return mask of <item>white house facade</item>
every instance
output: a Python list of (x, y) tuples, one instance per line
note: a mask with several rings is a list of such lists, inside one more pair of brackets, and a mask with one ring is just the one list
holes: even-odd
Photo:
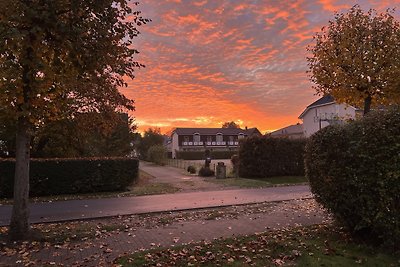
[(216, 151), (228, 151), (237, 150), (239, 144), (239, 140), (246, 137), (256, 135), (261, 136), (261, 134), (257, 128), (242, 129), (238, 128), (176, 128), (172, 133), (168, 144), (167, 145), (167, 149), (171, 154), (172, 158), (176, 158), (177, 151), (203, 151), (207, 150)]
[(329, 125), (338, 124), (344, 123), (345, 121), (356, 118), (357, 109), (355, 107), (345, 104), (340, 104), (336, 103), (333, 97), (329, 95), (326, 95), (311, 104), (303, 111), (299, 117), (303, 122), (303, 128), (304, 136), (308, 137), (323, 128)]

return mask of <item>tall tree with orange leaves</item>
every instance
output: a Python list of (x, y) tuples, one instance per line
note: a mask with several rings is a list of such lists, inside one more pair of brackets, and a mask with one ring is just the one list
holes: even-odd
[(321, 94), (330, 94), (338, 101), (364, 108), (364, 114), (368, 113), (372, 105), (387, 105), (400, 103), (400, 25), (390, 10), (379, 14), (372, 9), (365, 13), (357, 4), (346, 13), (336, 14), (334, 20), (329, 22), (328, 26), (314, 36), (315, 43), (307, 49), (312, 55), (307, 58), (311, 76), (311, 80), (315, 85), (316, 93)]
[(14, 202), (10, 227), (10, 237), (15, 240), (28, 238), (30, 232), (28, 203), (29, 193), (29, 171), (31, 136), (36, 128), (50, 120), (56, 120), (70, 116), (77, 112), (87, 112), (91, 111), (102, 112), (120, 110), (134, 110), (133, 101), (127, 98), (118, 91), (118, 87), (127, 85), (123, 77), (134, 78), (134, 69), (143, 66), (133, 59), (138, 51), (133, 48), (133, 38), (139, 34), (137, 27), (150, 21), (142, 17), (139, 11), (134, 11), (127, 0), (0, 0), (0, 115), (16, 120), (16, 162), (14, 192)]

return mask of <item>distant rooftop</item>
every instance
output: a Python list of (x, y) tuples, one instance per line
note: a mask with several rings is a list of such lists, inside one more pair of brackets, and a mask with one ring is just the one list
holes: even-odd
[(285, 135), (302, 134), (303, 134), (303, 128), (302, 124), (298, 124), (294, 125), (291, 125), (277, 130), (270, 133), (271, 136)]
[(249, 135), (258, 134), (260, 133), (257, 128), (239, 129), (241, 128), (176, 128), (173, 132), (177, 133), (179, 135), (192, 135), (196, 133), (200, 134), (201, 135), (215, 135), (218, 133), (220, 133), (224, 135), (238, 135), (241, 133), (245, 135)]

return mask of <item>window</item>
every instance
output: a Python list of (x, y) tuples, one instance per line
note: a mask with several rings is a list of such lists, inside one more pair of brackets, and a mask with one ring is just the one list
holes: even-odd
[(212, 142), (212, 136), (207, 136), (207, 142)]
[(244, 138), (244, 134), (243, 133), (239, 133), (238, 138), (239, 139), (243, 139)]
[(216, 140), (216, 142), (222, 142), (223, 140), (223, 135), (221, 133), (217, 133)]
[(184, 142), (189, 142), (189, 136), (184, 136)]
[(230, 142), (234, 142), (234, 136), (229, 136), (229, 140)]
[(200, 142), (200, 134), (199, 133), (195, 133), (193, 136), (193, 141), (196, 142)]

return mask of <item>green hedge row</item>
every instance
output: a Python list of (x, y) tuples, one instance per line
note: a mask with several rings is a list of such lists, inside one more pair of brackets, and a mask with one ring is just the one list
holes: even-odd
[[(30, 196), (41, 196), (67, 194), (100, 192), (125, 190), (130, 185), (131, 185), (138, 176), (138, 170), (139, 162), (137, 159), (125, 158), (78, 158), (76, 159), (32, 159), (30, 165)], [(8, 158), (8, 160), (0, 160), (0, 197), (12, 197), (13, 193), (15, 161)]]
[(393, 245), (400, 244), (400, 109), (383, 112), (372, 112), (362, 119), (343, 126), (331, 126), (323, 129), (312, 136), (306, 146), (305, 159), (306, 175), (310, 182), (311, 189), (317, 200), (331, 212), (339, 222), (343, 224), (356, 236)]
[[(204, 160), (205, 158), (205, 152), (203, 151), (177, 151), (176, 154), (176, 159), (193, 160)], [(214, 159), (229, 159), (233, 156), (231, 155), (237, 154), (237, 151), (210, 151), (211, 153), (211, 158)]]
[(289, 176), (287, 175), (299, 176), (304, 175), (304, 165), (303, 154), (306, 141), (302, 139), (274, 138), (267, 136), (259, 137), (255, 136), (253, 137), (247, 138), (241, 143), (239, 153), (239, 176), (249, 178), (259, 178), (277, 176)]

